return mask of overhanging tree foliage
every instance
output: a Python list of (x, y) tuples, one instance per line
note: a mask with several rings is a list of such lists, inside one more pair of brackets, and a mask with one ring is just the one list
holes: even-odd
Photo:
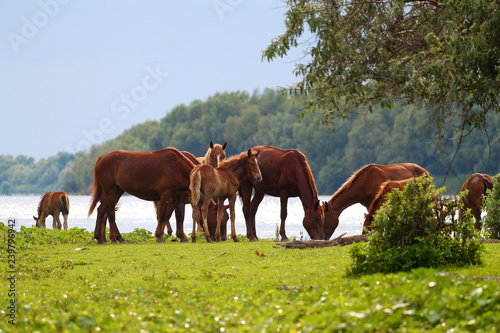
[[(428, 124), (436, 126), (442, 139), (449, 124), (457, 126), (461, 138), (470, 130), (483, 127), (490, 111), (499, 112), (500, 80), (500, 5), (498, 0), (451, 0), (447, 1), (405, 0), (368, 1), (298, 0), (287, 0), (286, 33), (275, 38), (263, 53), (263, 57), (269, 61), (285, 56), (289, 50), (302, 42), (311, 43), (306, 52), (307, 63), (297, 64), (295, 72), (301, 81), (287, 89), (291, 92), (300, 92), (309, 96), (303, 112), (324, 110), (323, 123), (333, 124), (336, 119), (349, 117), (351, 112), (360, 110), (371, 111), (373, 106), (392, 107), (397, 100), (407, 104), (420, 103), (419, 109), (428, 110)], [(314, 36), (306, 41), (300, 39), (308, 34), (307, 29)]]

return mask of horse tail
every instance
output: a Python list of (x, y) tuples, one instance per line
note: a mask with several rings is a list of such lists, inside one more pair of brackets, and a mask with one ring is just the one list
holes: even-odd
[(201, 187), (201, 174), (200, 170), (197, 170), (191, 174), (190, 177), (190, 182), (189, 189), (191, 193), (191, 203), (197, 204), (199, 202), (201, 195), (200, 191)]
[(61, 213), (64, 215), (68, 215), (69, 213), (69, 203), (68, 196), (64, 194), (60, 196), (61, 206)]
[(485, 177), (483, 177), (484, 190), (485, 194), (487, 190), (491, 190), (493, 187), (493, 183)]
[[(92, 193), (92, 200), (91, 205), (89, 209), (88, 216), (90, 216), (93, 212), (97, 204), (100, 200), (102, 196), (102, 187), (97, 180), (95, 168), (94, 166), (94, 181)], [(96, 162), (96, 167), (99, 161), (102, 157), (99, 157)]]

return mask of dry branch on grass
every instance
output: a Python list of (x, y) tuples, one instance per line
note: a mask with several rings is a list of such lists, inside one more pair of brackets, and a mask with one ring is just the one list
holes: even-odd
[(351, 244), (359, 242), (368, 241), (368, 237), (372, 234), (367, 234), (344, 237), (345, 233), (332, 240), (315, 240), (299, 241), (295, 240), (291, 242), (284, 242), (276, 243), (277, 245), (282, 246), (288, 248), (297, 248), (301, 249), (306, 248), (315, 248), (328, 247), (340, 245), (342, 246)]

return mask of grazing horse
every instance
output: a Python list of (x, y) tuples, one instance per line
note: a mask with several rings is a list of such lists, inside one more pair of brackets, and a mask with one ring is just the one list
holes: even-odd
[(227, 143), (226, 141), (223, 145), (217, 144), (215, 144), (211, 141), (210, 140), (209, 147), (204, 157), (200, 157), (196, 159), (200, 162), (197, 164), (205, 164), (210, 165), (215, 168), (218, 167), (219, 163), (224, 160), (226, 156), (225, 154), (225, 150), (227, 147)]
[(46, 192), (42, 197), (37, 209), (38, 217), (32, 216), (36, 222), (36, 227), (46, 227), (45, 221), (49, 214), (53, 216), (53, 229), (60, 229), (62, 227), (59, 216), (61, 212), (64, 219), (64, 229), (67, 230), (68, 228), (69, 203), (69, 199), (67, 193), (63, 191), (58, 191), (56, 192)]
[(196, 242), (196, 236), (195, 229), (200, 213), (199, 202), (202, 194), (204, 197), (203, 204), (201, 208), (201, 213), (203, 221), (205, 235), (207, 242), (211, 242), (207, 220), (208, 207), (211, 199), (218, 198), (219, 200), (217, 219), (217, 226), (215, 234), (217, 242), (221, 240), (220, 226), (224, 208), (223, 203), (227, 197), (229, 203), (231, 226), (231, 236), (234, 242), (239, 242), (235, 230), (235, 214), (234, 207), (236, 199), (236, 193), (240, 185), (241, 179), (246, 175), (251, 179), (256, 182), (262, 181), (262, 176), (257, 158), (260, 152), (253, 153), (250, 148), (246, 153), (242, 153), (223, 162), (216, 168), (203, 164), (195, 166), (190, 175), (190, 183), (191, 201), (193, 212), (193, 226), (192, 241)]
[[(259, 164), (264, 180), (258, 183), (246, 177), (242, 178), (239, 194), (242, 199), (243, 210), (247, 229), (247, 236), (250, 241), (258, 241), (255, 225), (255, 218), (258, 207), (266, 194), (280, 198), (281, 206), (281, 223), (279, 232), (282, 240), (288, 241), (285, 230), (285, 222), (287, 215), (287, 203), (289, 197), (300, 197), (305, 214), (303, 224), (311, 239), (323, 239), (323, 212), (320, 203), (314, 179), (305, 156), (296, 149), (284, 150), (269, 146), (256, 146), (251, 150), (260, 152)], [(255, 194), (251, 199), (253, 188)]]
[(408, 178), (410, 179), (396, 180), (392, 180), (384, 182), (380, 187), (380, 190), (371, 203), (368, 209), (368, 214), (365, 214), (365, 221), (364, 221), (362, 234), (366, 234), (367, 232), (371, 230), (371, 226), (374, 219), (374, 216), (379, 209), (386, 201), (386, 195), (395, 189), (402, 191), (404, 187), (409, 181), (416, 178)]
[(110, 241), (115, 242), (124, 242), (115, 222), (115, 214), (116, 206), (120, 198), (125, 192), (147, 201), (156, 201), (158, 205), (157, 214), (158, 224), (155, 234), (158, 242), (164, 242), (163, 234), (165, 226), (175, 209), (177, 226), (176, 235), (181, 241), (188, 242), (183, 231), (183, 224), (185, 208), (185, 203), (189, 197), (189, 174), (194, 167), (193, 163), (175, 148), (167, 148), (152, 152), (113, 151), (97, 159), (94, 170), (94, 181), (91, 205), (89, 211), (89, 217), (99, 202), (94, 236), (99, 243), (106, 243), (106, 220), (109, 220), (110, 230)]
[(417, 177), (423, 174), (429, 175), (425, 169), (413, 163), (398, 163), (400, 164), (384, 165), (370, 164), (363, 167), (356, 171), (328, 201), (323, 204), (325, 216), (324, 231), (325, 239), (329, 239), (336, 229), (339, 223), (339, 217), (343, 210), (354, 204), (359, 203), (368, 208), (379, 191), (380, 187), (385, 181), (392, 180), (399, 180)]
[(481, 230), (482, 225), (481, 222), (481, 209), (482, 205), (483, 197), (487, 190), (493, 188), (493, 182), (491, 177), (486, 174), (474, 173), (466, 180), (461, 188), (461, 192), (468, 190), (468, 194), (463, 197), (463, 201), (464, 209), (460, 210), (459, 217), (461, 220), (466, 209), (471, 209), (472, 213), (476, 219), (475, 228)]

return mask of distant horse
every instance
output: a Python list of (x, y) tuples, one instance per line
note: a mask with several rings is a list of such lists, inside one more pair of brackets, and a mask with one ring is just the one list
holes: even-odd
[(183, 241), (188, 241), (183, 232), (183, 224), (185, 208), (185, 203), (189, 198), (189, 174), (194, 167), (193, 163), (175, 148), (167, 148), (153, 152), (113, 151), (97, 159), (94, 170), (94, 181), (91, 205), (89, 211), (90, 216), (98, 203), (96, 224), (94, 236), (99, 243), (106, 243), (106, 220), (109, 220), (110, 230), (110, 241), (115, 242), (124, 242), (115, 222), (115, 214), (116, 206), (121, 196), (126, 192), (144, 200), (158, 202), (157, 216), (158, 224), (155, 234), (158, 242), (164, 242), (163, 234), (165, 226), (175, 209), (177, 225), (176, 236)]
[(55, 192), (46, 192), (42, 197), (37, 209), (38, 217), (32, 216), (36, 222), (36, 227), (41, 227), (45, 228), (46, 226), (45, 221), (49, 214), (53, 216), (53, 229), (60, 229), (62, 227), (59, 216), (61, 212), (64, 219), (64, 229), (67, 230), (68, 228), (69, 200), (67, 193), (63, 191), (59, 191)]
[[(211, 242), (207, 220), (208, 206), (212, 198), (219, 198), (217, 220), (217, 226), (215, 234), (217, 242), (221, 240), (220, 226), (224, 208), (223, 203), (227, 197), (229, 203), (231, 226), (231, 236), (234, 242), (239, 242), (235, 230), (235, 214), (234, 207), (236, 199), (236, 193), (240, 185), (240, 180), (246, 175), (251, 179), (256, 182), (262, 181), (262, 176), (257, 158), (260, 152), (253, 153), (250, 148), (246, 153), (242, 153), (223, 162), (216, 168), (203, 164), (195, 166), (190, 175), (190, 183), (191, 201), (193, 212), (193, 226), (192, 241), (195, 242), (196, 238), (195, 227), (201, 213), (203, 221), (205, 236), (208, 242)], [(202, 194), (204, 197), (203, 204), (200, 211), (198, 204)]]
[(368, 209), (368, 214), (365, 214), (365, 221), (364, 221), (362, 234), (366, 234), (367, 232), (371, 230), (371, 226), (374, 219), (374, 216), (379, 209), (386, 201), (386, 195), (396, 189), (401, 191), (407, 184), (410, 180), (416, 178), (409, 178), (409, 179), (389, 181), (384, 182), (380, 187), (378, 194), (376, 195), (374, 199), (371, 203)]
[(379, 191), (380, 186), (386, 181), (391, 180), (399, 180), (417, 177), (423, 174), (429, 175), (425, 169), (413, 163), (398, 163), (400, 164), (384, 165), (370, 164), (363, 167), (356, 171), (328, 201), (323, 204), (325, 216), (324, 231), (325, 239), (329, 239), (336, 229), (339, 223), (339, 217), (343, 210), (354, 204), (359, 203), (368, 208)]
[(493, 188), (493, 182), (491, 177), (486, 174), (474, 173), (466, 180), (461, 188), (461, 192), (468, 190), (468, 193), (463, 198), (464, 209), (460, 211), (459, 216), (461, 220), (466, 209), (471, 209), (472, 213), (476, 219), (475, 228), (481, 230), (482, 225), (481, 222), (481, 209), (482, 205), (483, 197), (487, 190)]
[[(287, 203), (289, 197), (299, 197), (302, 203), (304, 214), (303, 225), (312, 239), (323, 239), (323, 212), (320, 203), (314, 179), (305, 156), (296, 149), (284, 150), (269, 146), (256, 146), (251, 150), (260, 152), (259, 163), (263, 178), (262, 182), (256, 182), (246, 177), (242, 178), (239, 194), (242, 200), (243, 209), (247, 230), (247, 237), (252, 241), (258, 241), (255, 225), (255, 218), (258, 207), (266, 194), (280, 198), (281, 206), (281, 223), (279, 232), (282, 240), (287, 241), (285, 222), (287, 215)], [(255, 189), (253, 199), (251, 198), (253, 189)]]
[(215, 144), (211, 141), (210, 140), (209, 147), (204, 157), (201, 157), (197, 158), (198, 162), (202, 164), (205, 164), (210, 165), (215, 168), (218, 167), (219, 163), (224, 160), (226, 156), (225, 154), (225, 150), (227, 147), (227, 143), (226, 141), (223, 145), (217, 144)]

